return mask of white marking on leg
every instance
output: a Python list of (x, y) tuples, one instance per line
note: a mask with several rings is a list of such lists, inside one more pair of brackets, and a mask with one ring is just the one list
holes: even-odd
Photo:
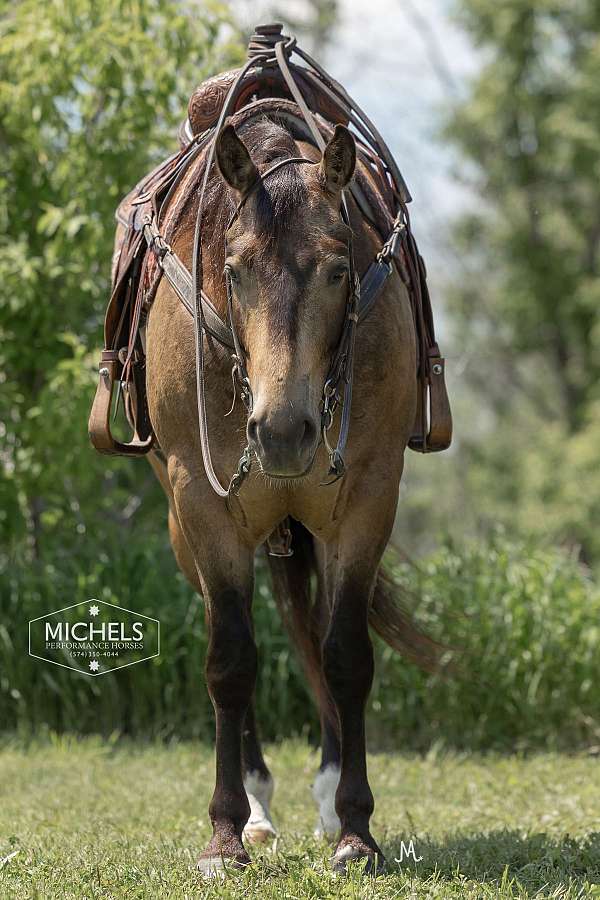
[(341, 824), (335, 809), (335, 796), (340, 777), (340, 767), (336, 764), (330, 764), (318, 772), (314, 782), (312, 792), (318, 807), (319, 818), (314, 831), (315, 837), (319, 838), (326, 837), (333, 840), (340, 830)]
[(250, 805), (250, 817), (244, 829), (243, 837), (251, 843), (260, 843), (276, 837), (277, 833), (270, 816), (270, 805), (274, 788), (273, 780), (270, 776), (266, 778), (257, 771), (248, 771), (244, 778), (244, 785)]

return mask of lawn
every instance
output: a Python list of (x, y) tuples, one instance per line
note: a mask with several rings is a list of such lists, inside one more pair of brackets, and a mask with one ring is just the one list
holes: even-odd
[[(213, 759), (209, 748), (187, 744), (164, 746), (58, 739), (24, 748), (6, 741), (0, 751), (0, 898), (163, 898), (167, 897), (284, 898), (419, 898), (600, 897), (600, 766), (592, 756), (540, 755), (529, 757), (463, 756), (432, 752), (428, 756), (376, 754), (370, 757), (370, 777), (376, 800), (373, 829), (389, 861), (388, 873), (375, 879), (361, 877), (353, 870), (347, 878), (334, 877), (328, 869), (329, 846), (312, 839), (315, 812), (309, 789), (317, 761), (314, 752), (298, 741), (268, 748), (268, 759), (277, 780), (273, 813), (281, 834), (274, 846), (253, 851), (254, 866), (219, 883), (204, 884), (194, 870), (195, 858), (210, 833), (206, 808), (212, 787)], [(394, 862), (412, 838), (417, 861)]]

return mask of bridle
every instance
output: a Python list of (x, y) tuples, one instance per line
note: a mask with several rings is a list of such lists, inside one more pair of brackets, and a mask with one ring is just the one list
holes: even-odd
[[(237, 494), (251, 467), (252, 454), (249, 445), (245, 446), (236, 471), (227, 488), (223, 487), (215, 471), (211, 456), (205, 398), (204, 355), (203, 340), (205, 329), (202, 289), (202, 225), (204, 198), (214, 158), (217, 138), (232, 108), (237, 90), (248, 70), (260, 64), (273, 63), (273, 55), (293, 97), (299, 107), (319, 150), (323, 153), (327, 144), (289, 68), (287, 57), (296, 44), (295, 39), (286, 39), (282, 37), (271, 44), (269, 39), (266, 47), (251, 48), (248, 59), (239, 71), (227, 94), (208, 150), (195, 225), (192, 272), (197, 398), (201, 448), (206, 474), (215, 493), (228, 500), (232, 494)], [(360, 282), (356, 274), (351, 238), (349, 252), (349, 289), (345, 319), (340, 339), (323, 391), (321, 432), (323, 442), (329, 455), (331, 483), (341, 477), (345, 471), (343, 454), (348, 436), (352, 390), (353, 358), (360, 292)], [(226, 274), (227, 313), (234, 344), (233, 364), (233, 379), (237, 379), (247, 410), (251, 408), (252, 396), (243, 353), (234, 323), (231, 279)], [(287, 157), (276, 162), (259, 177), (239, 203), (229, 223), (229, 228), (252, 192), (272, 174), (288, 164), (314, 164), (312, 160), (301, 157)], [(332, 448), (327, 437), (337, 407), (343, 400), (343, 413), (337, 445)], [(350, 228), (350, 221), (345, 194), (342, 190), (341, 209), (342, 220)]]
[[(330, 484), (342, 477), (345, 471), (343, 454), (348, 434), (352, 389), (353, 357), (360, 291), (360, 282), (356, 273), (351, 232), (348, 241), (348, 295), (346, 300), (344, 321), (339, 339), (323, 386), (321, 408), (321, 436), (329, 458), (329, 474), (333, 478), (323, 484)], [(253, 398), (246, 363), (246, 355), (237, 331), (233, 307), (233, 286), (230, 272), (226, 269), (224, 273), (227, 299), (227, 318), (234, 345), (232, 376), (234, 387), (234, 397), (231, 412), (235, 403), (236, 385), (249, 416), (252, 412)], [(287, 157), (277, 161), (255, 179), (238, 203), (227, 224), (226, 234), (239, 216), (248, 199), (273, 174), (288, 165), (318, 165), (315, 161), (304, 157)], [(252, 454), (250, 446), (246, 445), (234, 476), (226, 491), (215, 476), (215, 483), (210, 478), (213, 489), (221, 496), (226, 497), (233, 491), (237, 493), (244, 479), (250, 473)], [(344, 413), (336, 447), (331, 446), (327, 434), (333, 424), (335, 411), (342, 400)], [(206, 423), (204, 396), (203, 390), (198, 392), (199, 422)], [(342, 194), (341, 210), (342, 222), (350, 226), (345, 198)], [(207, 469), (214, 475), (207, 432), (205, 441), (200, 442), (207, 451), (209, 462)], [(200, 383), (204, 388), (203, 349), (201, 345), (199, 354), (200, 370)], [(197, 357), (201, 340), (196, 340)]]

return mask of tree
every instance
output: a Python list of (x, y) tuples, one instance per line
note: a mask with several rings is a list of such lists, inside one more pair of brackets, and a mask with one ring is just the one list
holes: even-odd
[(600, 8), (594, 0), (574, 0), (570, 5), (550, 0), (509, 0), (501, 5), (490, 0), (461, 0), (459, 16), (480, 51), (483, 63), (464, 100), (452, 114), (446, 133), (462, 153), (465, 173), (479, 202), (455, 224), (455, 246), (460, 265), (448, 296), (458, 350), (468, 361), (466, 373), (471, 399), (465, 409), (454, 463), (457, 505), (470, 510), (471, 527), (488, 527), (499, 521), (581, 547), (587, 560), (600, 559), (600, 541), (593, 523), (600, 517), (600, 484), (597, 465), (600, 354)]
[(528, 373), (537, 382), (540, 370), (549, 373), (548, 389), (535, 382), (530, 393), (540, 413), (562, 417), (573, 434), (585, 425), (590, 404), (597, 398), (600, 372), (599, 331), (600, 178), (600, 7), (592, 0), (577, 0), (569, 4), (544, 0), (512, 0), (501, 5), (488, 0), (462, 0), (461, 19), (488, 60), (472, 86), (469, 97), (454, 116), (448, 131), (472, 167), (475, 187), (486, 205), (461, 222), (462, 250), (482, 255), (481, 277), (492, 271), (481, 285), (470, 284), (455, 294), (461, 328), (499, 340), (502, 351), (535, 364)]
[(6, 5), (0, 36), (0, 281), (3, 287), (0, 316), (0, 460), (0, 527), (4, 542), (14, 548), (25, 540), (38, 556), (46, 539), (68, 551), (74, 534), (91, 529), (96, 539), (101, 538), (103, 523), (127, 503), (134, 505), (147, 470), (113, 461), (109, 466), (92, 452), (87, 440), (86, 423), (94, 386), (103, 315), (108, 295), (115, 206), (156, 160), (176, 149), (174, 126), (183, 117), (188, 95), (199, 80), (230, 63), (237, 53), (224, 37), (225, 9), (214, 3), (198, 14), (173, 0), (103, 0), (56, 0), (41, 5), (33, 0), (22, 0)]
[(409, 547), (423, 549), (436, 531), (479, 532), (501, 526), (571, 545), (591, 564), (600, 561), (600, 479), (597, 460), (600, 435), (600, 6), (593, 0), (574, 0), (569, 5), (553, 0), (458, 0), (458, 16), (480, 53), (481, 65), (461, 101), (452, 103), (443, 137), (460, 150), (459, 172), (472, 190), (473, 203), (452, 222), (450, 241), (456, 262), (447, 279), (446, 312), (452, 335), (448, 373), (455, 415), (455, 447), (437, 461), (408, 459), (408, 492), (400, 538)]

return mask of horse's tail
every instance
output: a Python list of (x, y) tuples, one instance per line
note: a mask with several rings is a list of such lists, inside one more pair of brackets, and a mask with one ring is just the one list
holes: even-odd
[(326, 714), (331, 706), (321, 678), (321, 664), (319, 614), (319, 591), (316, 581), (317, 570), (313, 537), (308, 530), (297, 521), (289, 519), (292, 536), (293, 555), (288, 557), (268, 556), (275, 597), (284, 626), (291, 641), (295, 646), (307, 679), (321, 711)]
[(419, 628), (399, 597), (400, 589), (394, 582), (383, 564), (379, 569), (369, 614), (369, 626), (391, 647), (426, 671), (431, 672), (440, 670), (447, 648), (441, 645)]
[[(322, 712), (326, 714), (331, 706), (321, 678), (321, 618), (326, 612), (322, 607), (323, 599), (319, 593), (313, 536), (298, 522), (291, 520), (293, 556), (284, 558), (268, 557), (276, 600), (285, 627), (299, 654), (304, 671)], [(378, 573), (369, 614), (369, 623), (372, 629), (391, 647), (426, 671), (439, 670), (446, 649), (420, 630), (399, 597), (399, 589), (382, 565)]]

